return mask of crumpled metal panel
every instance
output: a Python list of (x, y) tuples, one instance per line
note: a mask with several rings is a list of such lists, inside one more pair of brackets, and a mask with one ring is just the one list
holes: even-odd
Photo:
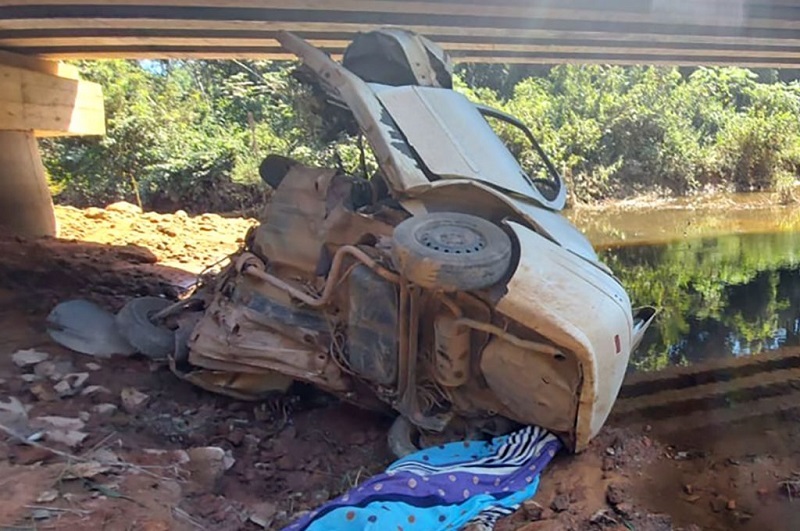
[(297, 164), (287, 175), (275, 191), (265, 211), (264, 220), (256, 230), (253, 245), (254, 252), (267, 260), (314, 275), (320, 274), (319, 268), (324, 259), (324, 246), (351, 244), (360, 240), (366, 234), (391, 237), (393, 226), (374, 218), (354, 211), (349, 206), (353, 184), (359, 179), (337, 174), (335, 170), (308, 167)]
[(574, 428), (581, 377), (579, 369), (572, 355), (556, 358), (551, 355), (527, 350), (496, 337), (491, 340), (481, 354), (481, 370), (487, 382), (514, 419), (524, 424), (537, 425), (556, 432), (569, 433)]
[(331, 391), (344, 391), (350, 388), (345, 377), (327, 353), (310, 347), (268, 329), (259, 322), (257, 313), (243, 306), (230, 303), (221, 297), (210, 306), (196, 327), (189, 343), (190, 351), (188, 361), (193, 365), (207, 369), (237, 372), (266, 372), (275, 371), (299, 379), (305, 380)]
[(347, 332), (348, 349), (347, 358), (351, 369), (363, 377), (382, 385), (391, 385), (397, 381), (398, 355), (398, 295), (397, 288), (363, 265), (357, 265), (348, 279), (349, 306)]
[(524, 226), (514, 223), (508, 223), (519, 241), (521, 254), (518, 268), (508, 283), (506, 291), (496, 304), (497, 311), (540, 335), (575, 356), (583, 378), (579, 396), (578, 414), (574, 430), (577, 450), (583, 449), (603, 425), (615, 401), (623, 380), (631, 351), (633, 320), (630, 301), (624, 289), (610, 276), (588, 262), (576, 259), (574, 255)]
[(546, 199), (532, 183), (515, 158), (472, 102), (460, 93), (441, 88), (408, 86), (382, 89), (376, 95), (402, 132), (406, 141), (431, 173), (443, 179), (474, 179), (509, 192), (519, 194), (543, 207), (559, 209), (564, 207)]

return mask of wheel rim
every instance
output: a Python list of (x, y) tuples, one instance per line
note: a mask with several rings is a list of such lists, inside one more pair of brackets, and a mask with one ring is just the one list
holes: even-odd
[(428, 248), (447, 254), (473, 254), (479, 252), (486, 247), (486, 241), (483, 235), (479, 232), (469, 227), (451, 224), (446, 224), (430, 227), (425, 227), (418, 231), (415, 236), (418, 242)]

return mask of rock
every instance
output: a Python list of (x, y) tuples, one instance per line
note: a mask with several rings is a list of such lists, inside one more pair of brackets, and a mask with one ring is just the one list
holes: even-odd
[(28, 408), (21, 403), (15, 396), (9, 396), (7, 402), (0, 400), (0, 423), (24, 436), (30, 435), (32, 431), (29, 425), (29, 421), (27, 412)]
[(594, 524), (601, 527), (610, 526), (614, 526), (618, 525), (618, 521), (610, 514), (608, 510), (604, 509), (599, 509), (590, 519), (590, 523)]
[(628, 518), (632, 516), (634, 511), (633, 506), (628, 503), (624, 502), (617, 504), (614, 508), (615, 512), (623, 517)]
[(94, 371), (92, 372), (98, 371), (102, 369), (102, 366), (98, 364), (93, 362), (85, 363), (85, 367), (90, 371)]
[(103, 386), (96, 385), (88, 386), (81, 391), (81, 396), (90, 396), (98, 394), (111, 394), (111, 391), (107, 388)]
[(21, 368), (35, 365), (48, 359), (51, 356), (47, 353), (34, 350), (21, 350), (12, 354), (12, 360), (14, 364)]
[(269, 529), (277, 512), (277, 508), (276, 505), (270, 502), (264, 502), (252, 507), (250, 511), (249, 520), (253, 523), (265, 529)]
[(86, 411), (80, 411), (78, 415), (79, 419), (83, 421), (84, 422), (89, 422), (91, 415)]
[(108, 217), (108, 213), (104, 210), (96, 207), (90, 207), (83, 210), (83, 215), (88, 219), (103, 219)]
[(734, 499), (730, 499), (727, 503), (726, 506), (727, 510), (732, 511), (736, 510), (737, 506), (736, 502)]
[(107, 464), (122, 463), (122, 461), (118, 455), (114, 452), (106, 448), (99, 448), (89, 453), (85, 457), (89, 458), (100, 463)]
[(60, 398), (71, 396), (75, 393), (68, 381), (64, 380), (60, 380), (53, 388)]
[(688, 495), (692, 495), (694, 491), (693, 490), (693, 486), (690, 484), (685, 484), (683, 487), (683, 491)]
[(608, 456), (604, 456), (602, 463), (602, 471), (606, 472), (614, 470), (616, 467), (616, 462), (614, 457)]
[(235, 461), (230, 453), (218, 447), (202, 447), (192, 448), (186, 451), (190, 461), (186, 464), (186, 469), (190, 472), (191, 478), (194, 483), (207, 491), (213, 490), (217, 483), (224, 473), (232, 467)]
[(727, 501), (725, 498), (718, 496), (709, 502), (711, 509), (716, 513), (721, 512), (727, 505)]
[(81, 373), (72, 373), (64, 375), (63, 377), (56, 386), (56, 391), (61, 394), (57, 387), (65, 383), (67, 387), (66, 395), (61, 396), (71, 396), (78, 393), (88, 380), (89, 376), (89, 372), (83, 372)]
[(187, 212), (181, 209), (182, 210), (179, 210), (174, 213), (174, 217), (178, 219), (182, 219), (183, 220), (188, 219), (189, 216), (188, 216)]
[(612, 457), (616, 455), (616, 450), (612, 447), (607, 447), (605, 450), (605, 451), (608, 456), (612, 456)]
[(113, 212), (127, 214), (138, 215), (142, 214), (142, 209), (136, 205), (124, 201), (121, 201), (110, 204), (104, 209), (109, 212)]
[(22, 374), (24, 375), (20, 375), (20, 379), (27, 383), (33, 383), (33, 382), (41, 380), (41, 378), (35, 374)]
[(114, 413), (119, 408), (115, 404), (107, 403), (101, 403), (93, 406), (92, 411), (97, 414), (101, 416), (108, 416)]
[(567, 510), (569, 506), (569, 497), (565, 494), (558, 494), (553, 500), (550, 506), (553, 511), (558, 512), (562, 512)]
[(41, 382), (31, 386), (30, 391), (36, 398), (38, 400), (44, 402), (49, 402), (59, 400), (59, 395), (50, 383), (46, 382)]
[(42, 378), (47, 378), (53, 381), (59, 381), (66, 375), (74, 372), (74, 365), (69, 361), (61, 361), (57, 362), (49, 361), (44, 361), (34, 366), (34, 374)]
[(89, 435), (81, 431), (85, 426), (84, 422), (78, 418), (50, 416), (43, 416), (31, 420), (30, 425), (36, 428), (42, 429), (44, 437), (47, 441), (63, 444), (71, 448), (79, 446)]
[(31, 426), (47, 429), (52, 428), (64, 430), (80, 430), (85, 427), (85, 423), (78, 418), (51, 416), (35, 417), (31, 422)]
[(213, 213), (205, 213), (199, 216), (202, 221), (210, 223), (219, 223), (224, 221), (220, 215)]
[(156, 228), (158, 231), (170, 237), (176, 237), (178, 233), (177, 232), (174, 228), (168, 225), (163, 224), (159, 224)]
[(49, 503), (55, 501), (59, 495), (58, 491), (54, 490), (46, 490), (40, 494), (36, 501), (38, 503)]
[(45, 436), (48, 441), (65, 445), (71, 448), (77, 448), (88, 436), (88, 434), (79, 431), (71, 430), (64, 430), (54, 429), (45, 431)]
[(130, 414), (135, 414), (143, 409), (149, 399), (149, 396), (133, 388), (128, 388), (122, 389), (121, 396), (122, 406), (123, 410)]
[(619, 486), (614, 484), (610, 484), (607, 488), (606, 495), (606, 500), (610, 505), (615, 506), (619, 504), (624, 502), (625, 497), (623, 489)]
[(536, 521), (541, 520), (543, 515), (544, 509), (540, 504), (533, 500), (528, 500), (522, 503), (522, 507), (527, 519), (531, 521)]

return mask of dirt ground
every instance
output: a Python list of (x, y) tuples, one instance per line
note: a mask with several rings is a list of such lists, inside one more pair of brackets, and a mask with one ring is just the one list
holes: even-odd
[[(289, 395), (258, 403), (241, 402), (207, 393), (175, 378), (167, 367), (138, 357), (102, 359), (72, 353), (54, 344), (44, 332), (44, 318), (57, 302), (76, 297), (87, 298), (115, 311), (132, 295), (175, 295), (191, 283), (194, 275), (235, 249), (253, 221), (209, 216), (141, 214), (123, 204), (107, 210), (58, 208), (62, 239), (28, 241), (0, 237), (0, 424), (6, 433), (0, 435), (0, 529), (166, 530), (171, 529), (275, 529), (380, 471), (392, 460), (385, 442), (389, 419), (345, 406), (309, 388), (299, 387)], [(797, 442), (800, 438), (800, 351), (783, 351), (764, 357), (717, 362), (712, 366), (673, 369), (659, 374), (631, 375), (608, 425), (587, 451), (578, 456), (560, 455), (544, 473), (538, 495), (517, 513), (499, 524), (498, 530), (654, 530), (687, 529), (800, 530), (800, 457)], [(22, 349), (46, 354), (46, 360), (28, 364), (11, 357)]]

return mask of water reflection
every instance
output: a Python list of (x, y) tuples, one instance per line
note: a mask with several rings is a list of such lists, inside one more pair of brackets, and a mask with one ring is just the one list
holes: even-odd
[(665, 366), (689, 364), (726, 356), (746, 356), (788, 345), (800, 345), (800, 232), (777, 232), (764, 234), (734, 234), (687, 238), (669, 243), (653, 245), (630, 245), (608, 249), (602, 252), (603, 257), (625, 284), (634, 303), (658, 306), (662, 312), (633, 357), (631, 365), (633, 370), (656, 370)]

